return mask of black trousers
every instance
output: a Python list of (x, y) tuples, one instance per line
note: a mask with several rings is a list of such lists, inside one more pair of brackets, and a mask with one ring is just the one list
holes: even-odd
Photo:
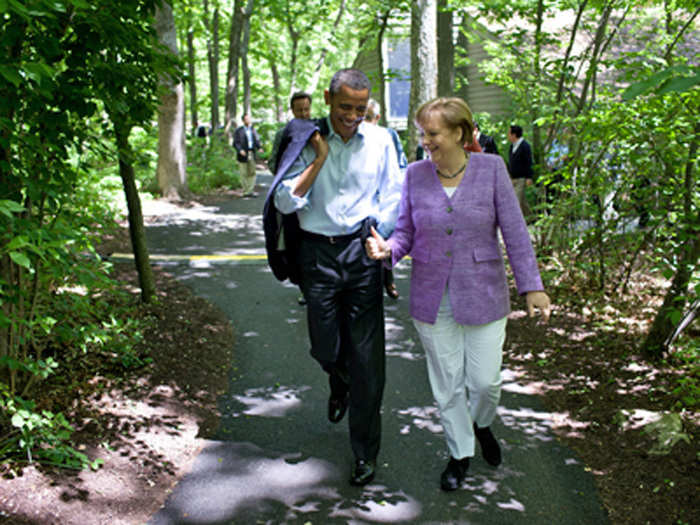
[(379, 451), (381, 432), (381, 420), (380, 411), (385, 381), (385, 345), (381, 263), (367, 258), (361, 236), (331, 244), (326, 240), (302, 238), (299, 253), (302, 271), (301, 287), (307, 302), (308, 324), (312, 355), (329, 375), (333, 396), (341, 396), (349, 392), (349, 408), (348, 415), (351, 446), (356, 459), (375, 460)]

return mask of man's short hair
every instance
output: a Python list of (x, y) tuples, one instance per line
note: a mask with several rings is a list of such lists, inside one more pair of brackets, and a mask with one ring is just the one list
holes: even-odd
[(290, 109), (293, 108), (294, 103), (296, 100), (303, 99), (308, 99), (310, 104), (312, 102), (312, 98), (310, 94), (307, 93), (302, 91), (298, 91), (298, 92), (293, 93), (290, 99), (290, 104), (289, 102)]
[(519, 138), (523, 136), (523, 130), (521, 126), (517, 125), (511, 125), (510, 128), (510, 133)]
[(378, 102), (374, 99), (369, 99), (367, 106), (367, 110), (365, 118), (369, 121), (374, 121), (380, 114), (380, 106)]
[(368, 78), (365, 73), (358, 69), (350, 68), (346, 68), (338, 71), (332, 77), (329, 88), (329, 92), (332, 96), (337, 93), (343, 85), (358, 91), (371, 89), (371, 85)]

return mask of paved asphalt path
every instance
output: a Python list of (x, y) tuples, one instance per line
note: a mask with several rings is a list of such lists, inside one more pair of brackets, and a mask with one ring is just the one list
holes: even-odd
[(407, 312), (409, 263), (395, 270), (400, 300), (385, 299), (387, 344), (387, 378), (383, 408), (383, 436), (376, 479), (364, 488), (351, 487), (348, 481), (353, 460), (347, 432), (347, 417), (336, 426), (326, 420), (327, 379), (309, 353), (304, 307), (297, 305), (298, 288), (277, 281), (267, 267), (264, 255), (261, 214), (264, 195), (271, 180), (269, 174), (259, 174), (258, 199), (233, 199), (218, 205), (166, 213), (148, 225), (147, 234), (151, 255), (177, 255), (160, 261), (197, 294), (217, 305), (232, 321), (236, 334), (229, 392), (218, 400), (224, 415), (219, 433), (208, 441), (187, 475), (179, 482), (161, 510), (148, 523), (152, 525), (193, 524), (363, 524), (368, 523), (480, 524), (608, 524), (590, 474), (572, 452), (557, 441), (551, 431), (554, 416), (506, 369), (500, 415), (492, 427), (503, 448), (504, 462), (497, 470), (487, 465), (477, 452), (461, 490), (446, 494), (439, 489), (439, 476), (448, 458), (437, 411), (429, 388), (423, 354)]

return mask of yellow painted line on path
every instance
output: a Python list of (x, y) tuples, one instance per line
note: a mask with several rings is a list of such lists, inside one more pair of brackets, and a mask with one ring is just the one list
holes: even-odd
[[(188, 261), (192, 262), (197, 261), (249, 261), (266, 260), (266, 254), (241, 254), (237, 255), (233, 254), (227, 255), (180, 255), (158, 254), (149, 254), (149, 259), (153, 260), (174, 261)], [(112, 258), (133, 259), (135, 255), (124, 253), (115, 253), (111, 255)]]

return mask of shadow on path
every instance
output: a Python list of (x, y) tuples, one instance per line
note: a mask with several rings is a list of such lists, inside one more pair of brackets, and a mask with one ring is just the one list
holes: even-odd
[[(297, 304), (298, 288), (276, 281), (263, 260), (241, 264), (204, 261), (171, 264), (171, 271), (198, 294), (215, 304), (230, 317), (237, 333), (229, 392), (218, 400), (224, 415), (218, 431), (150, 524), (327, 523), (600, 524), (609, 522), (599, 502), (592, 479), (571, 451), (559, 444), (551, 431), (554, 414), (545, 412), (537, 398), (521, 394), (522, 388), (506, 370), (500, 416), (493, 428), (503, 447), (504, 463), (497, 469), (490, 468), (477, 454), (461, 490), (444, 494), (437, 484), (448, 455), (429, 387), (422, 350), (407, 313), (409, 266), (400, 266), (395, 273), (401, 299), (385, 302), (387, 342), (387, 380), (383, 408), (383, 438), (376, 481), (363, 488), (352, 487), (347, 483), (353, 458), (349, 444), (346, 419), (334, 426), (325, 419), (328, 390), (325, 376), (308, 352), (305, 310)], [(148, 227), (149, 246), (156, 253), (263, 253), (259, 216), (263, 198), (227, 202), (206, 212), (207, 219), (171, 218)], [(221, 213), (223, 224), (215, 219)]]

